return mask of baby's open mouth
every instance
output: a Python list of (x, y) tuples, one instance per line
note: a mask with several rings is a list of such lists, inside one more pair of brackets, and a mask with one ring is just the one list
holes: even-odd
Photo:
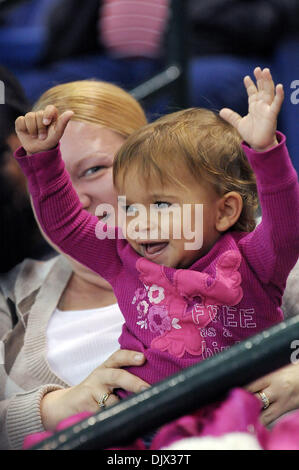
[(143, 256), (148, 257), (152, 257), (159, 254), (167, 247), (168, 243), (169, 242), (152, 242), (150, 243), (141, 243), (142, 250), (143, 254)]

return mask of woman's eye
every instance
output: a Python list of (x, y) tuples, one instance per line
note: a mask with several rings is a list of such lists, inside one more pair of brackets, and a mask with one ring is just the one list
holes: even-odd
[(154, 205), (156, 209), (165, 209), (170, 207), (171, 205), (171, 203), (163, 201), (158, 201), (153, 204)]
[(87, 170), (83, 173), (83, 176), (89, 176), (100, 171), (106, 167), (102, 166), (95, 166), (93, 167), (92, 167)]

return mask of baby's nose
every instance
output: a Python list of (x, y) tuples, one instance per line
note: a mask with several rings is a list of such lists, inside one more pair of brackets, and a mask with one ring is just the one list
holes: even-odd
[(83, 193), (84, 194), (78, 194), (80, 202), (82, 205), (83, 209), (88, 210), (91, 204), (91, 200), (89, 196)]
[(147, 216), (148, 217), (143, 217), (140, 219), (139, 228), (140, 237), (144, 239), (149, 239), (154, 240), (159, 238), (159, 225), (157, 219), (150, 214), (148, 211)]

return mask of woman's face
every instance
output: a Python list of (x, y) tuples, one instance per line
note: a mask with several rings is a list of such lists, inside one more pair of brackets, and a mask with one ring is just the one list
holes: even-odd
[(115, 155), (125, 140), (125, 139), (116, 132), (104, 127), (90, 123), (75, 121), (70, 121), (60, 142), (61, 153), (73, 185), (85, 210), (95, 215), (96, 206), (102, 203), (108, 203), (117, 207), (117, 194), (113, 186), (112, 170), (113, 162)]

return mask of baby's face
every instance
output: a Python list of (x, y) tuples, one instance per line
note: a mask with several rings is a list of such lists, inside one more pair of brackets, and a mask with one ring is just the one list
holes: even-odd
[(182, 176), (181, 180), (185, 187), (183, 187), (169, 183), (162, 184), (158, 181), (152, 181), (148, 183), (142, 180), (137, 171), (129, 170), (120, 190), (120, 195), (125, 196), (126, 200), (123, 206), (123, 228), (127, 240), (136, 252), (142, 256), (158, 264), (176, 268), (188, 268), (193, 262), (207, 253), (221, 235), (216, 229), (217, 202), (219, 198), (212, 186), (206, 183), (197, 183), (191, 175), (178, 173)]

